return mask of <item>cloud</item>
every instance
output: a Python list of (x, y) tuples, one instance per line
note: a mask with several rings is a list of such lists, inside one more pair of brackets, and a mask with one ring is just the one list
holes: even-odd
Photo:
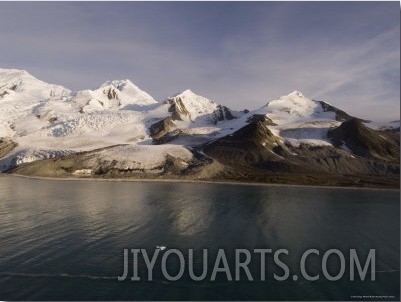
[(25, 69), (46, 81), (61, 84), (73, 89), (95, 88), (107, 80), (117, 78), (128, 78), (159, 100), (187, 88), (235, 109), (262, 107), (268, 98), (273, 99), (295, 90), (300, 90), (308, 97), (328, 101), (354, 115), (369, 119), (384, 120), (399, 119), (400, 86), (399, 6), (388, 3), (274, 3), (270, 2), (240, 3), (231, 2), (223, 3), (143, 3), (139, 2), (119, 3), (0, 3), (0, 40), (2, 44), (0, 66)]

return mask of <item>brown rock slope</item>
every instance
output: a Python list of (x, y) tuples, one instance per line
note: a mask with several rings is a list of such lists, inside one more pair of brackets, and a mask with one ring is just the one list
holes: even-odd
[(14, 149), (17, 145), (18, 144), (9, 139), (4, 138), (0, 138), (0, 158), (6, 155)]
[(302, 144), (298, 147), (283, 144), (269, 129), (270, 121), (266, 118), (259, 118), (231, 135), (219, 139), (203, 146), (202, 151), (213, 159), (227, 166), (226, 173), (220, 175), (221, 178), (250, 180), (254, 181), (311, 184), (368, 186), (380, 186), (399, 187), (400, 160), (399, 141), (399, 131), (386, 132), (373, 130), (367, 127), (358, 119), (350, 119), (328, 133), (329, 139), (333, 142), (333, 146), (311, 146)]

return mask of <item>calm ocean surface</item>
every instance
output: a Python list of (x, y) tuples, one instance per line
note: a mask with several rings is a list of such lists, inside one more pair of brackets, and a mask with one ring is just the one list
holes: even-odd
[[(352, 296), (363, 295), (386, 296), (396, 300), (400, 300), (400, 198), (399, 191), (343, 189), (277, 186), (273, 187), (212, 184), (132, 182), (68, 181), (37, 180), (8, 176), (0, 176), (0, 300), (350, 300)], [(143, 248), (153, 255), (156, 245), (165, 245), (169, 249), (179, 249), (186, 258), (188, 249), (195, 250), (195, 267), (202, 268), (201, 249), (209, 249), (208, 275), (205, 281), (191, 281), (186, 268), (183, 278), (178, 281), (169, 281), (162, 275), (160, 266), (162, 251), (153, 270), (153, 281), (146, 281), (147, 272), (143, 259), (139, 258), (139, 274), (143, 280), (134, 282), (129, 280), (119, 282), (116, 277), (123, 273), (123, 249)], [(283, 270), (274, 263), (271, 255), (266, 257), (266, 281), (260, 281), (260, 269), (259, 256), (254, 255), (249, 266), (255, 281), (250, 282), (241, 274), (241, 281), (227, 281), (224, 274), (218, 274), (217, 281), (209, 281), (217, 249), (225, 249), (232, 274), (234, 278), (234, 251), (237, 247), (252, 251), (256, 248), (287, 249), (290, 255), (279, 256), (292, 273), (300, 276), (298, 280), (275, 281), (272, 274), (283, 275)], [(333, 248), (342, 250), (347, 261), (350, 248), (356, 249), (363, 264), (369, 249), (376, 249), (376, 281), (364, 280), (350, 281), (348, 264), (341, 280), (333, 282), (326, 279), (319, 268), (324, 252)], [(311, 248), (318, 249), (321, 254), (308, 257), (307, 270), (310, 275), (321, 274), (318, 281), (306, 281), (300, 274), (299, 261), (303, 252)], [(178, 268), (178, 258), (170, 256), (167, 269), (173, 274)], [(338, 271), (338, 258), (332, 256), (329, 267), (334, 276)]]

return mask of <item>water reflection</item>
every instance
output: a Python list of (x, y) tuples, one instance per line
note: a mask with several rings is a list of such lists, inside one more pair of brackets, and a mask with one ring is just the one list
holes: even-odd
[[(123, 248), (144, 248), (150, 250), (161, 244), (182, 250), (207, 248), (214, 251), (220, 247), (232, 252), (235, 248), (269, 248), (274, 249), (285, 248), (296, 255), (310, 248), (326, 249), (334, 247), (342, 249), (357, 248), (363, 249), (377, 248), (380, 258), (376, 260), (378, 269), (399, 269), (399, 192), (364, 190), (347, 190), (315, 188), (245, 186), (200, 184), (78, 181), (49, 181), (0, 176), (0, 293), (10, 292), (6, 299), (34, 299), (33, 291), (38, 299), (74, 299), (72, 292), (69, 296), (57, 296), (56, 288), (79, 288), (80, 298), (97, 299), (90, 292), (99, 294), (98, 298), (123, 300), (142, 299), (217, 299), (272, 299), (308, 297), (325, 299), (334, 293), (331, 286), (320, 283), (318, 290), (301, 283), (276, 285), (270, 284), (219, 284), (221, 290), (216, 290), (213, 284), (200, 285), (182, 282), (167, 286), (156, 277), (156, 284), (122, 284), (103, 277), (118, 276), (121, 271)], [(77, 276), (86, 275), (99, 278), (84, 282), (82, 278), (65, 280), (54, 277), (59, 275)], [(288, 259), (289, 268), (296, 270), (298, 257)], [(383, 283), (369, 284), (377, 289), (387, 288), (389, 281)], [(342, 290), (351, 290), (353, 285), (345, 283), (340, 286)], [(50, 276), (27, 279), (21, 276)], [(21, 274), (4, 277), (4, 273)], [(342, 301), (349, 296), (336, 296)], [(119, 293), (110, 297), (109, 293)]]

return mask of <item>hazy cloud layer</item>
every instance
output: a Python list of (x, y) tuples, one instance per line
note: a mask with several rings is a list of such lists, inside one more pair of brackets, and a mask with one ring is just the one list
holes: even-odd
[(357, 116), (379, 120), (399, 120), (400, 100), (400, 26), (399, 2), (250, 2), (166, 2), (99, 2), (93, 3), (1, 2), (0, 7), (0, 67), (26, 69), (38, 78), (74, 89), (95, 88), (107, 80), (128, 78), (160, 101), (178, 91), (188, 89), (236, 109), (261, 107), (268, 98), (272, 99), (298, 89), (308, 97), (327, 101)]

